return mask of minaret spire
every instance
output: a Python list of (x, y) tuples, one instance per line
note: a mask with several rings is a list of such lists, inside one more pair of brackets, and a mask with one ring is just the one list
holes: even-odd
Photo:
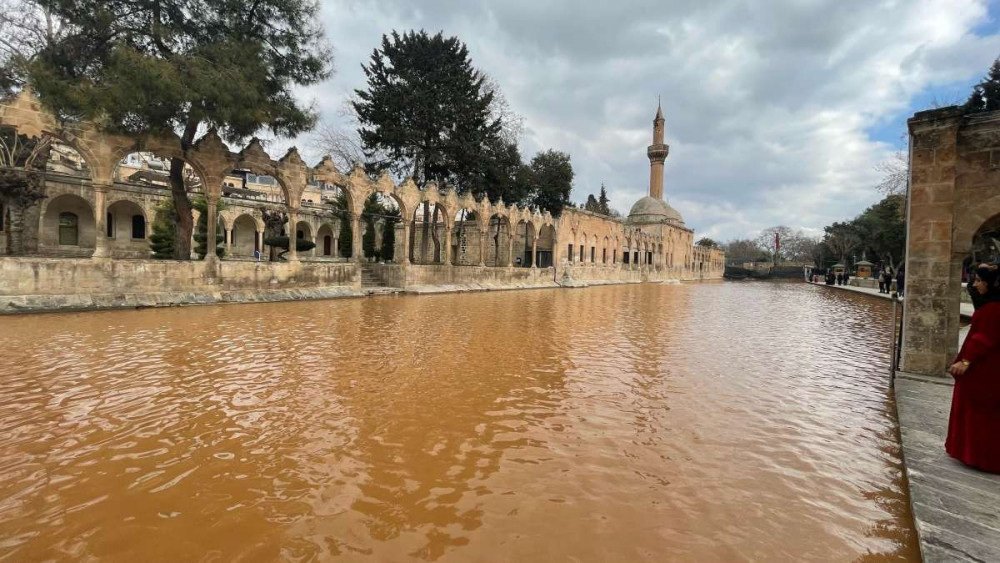
[(669, 153), (669, 146), (664, 143), (664, 125), (665, 121), (663, 117), (661, 104), (658, 96), (658, 105), (656, 114), (654, 118), (653, 140), (653, 144), (648, 147), (647, 152), (651, 164), (650, 175), (649, 196), (661, 200), (663, 199), (663, 168), (664, 162)]

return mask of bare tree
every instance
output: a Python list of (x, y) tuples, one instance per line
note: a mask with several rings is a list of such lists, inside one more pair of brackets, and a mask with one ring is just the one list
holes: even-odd
[(315, 150), (321, 154), (329, 155), (339, 170), (344, 171), (350, 171), (356, 163), (365, 164), (366, 160), (356, 129), (346, 129), (324, 120), (314, 131), (310, 136), (309, 142)]
[(501, 123), (500, 135), (504, 142), (517, 145), (523, 132), (524, 118), (513, 110), (495, 79), (491, 76), (484, 73), (483, 90), (493, 95), (492, 102), (490, 106), (490, 118)]
[(832, 231), (826, 240), (826, 244), (837, 257), (841, 263), (846, 263), (846, 257), (860, 245), (860, 239), (853, 233), (845, 229), (837, 229)]
[(896, 152), (893, 156), (879, 163), (873, 168), (882, 175), (882, 179), (876, 188), (879, 192), (885, 196), (896, 195), (905, 195), (908, 183), (909, 167), (908, 154), (901, 150)]
[[(781, 257), (786, 255), (784, 242), (792, 236), (792, 231), (788, 226), (779, 225), (762, 230), (756, 241), (759, 248), (771, 254), (774, 258), (774, 262), (777, 263)], [(776, 246), (776, 240), (781, 242)]]
[(54, 16), (40, 3), (29, 0), (0, 0), (0, 96), (20, 89), (24, 84), (23, 68), (31, 62), (42, 48), (59, 40), (64, 34), (65, 26), (62, 20)]

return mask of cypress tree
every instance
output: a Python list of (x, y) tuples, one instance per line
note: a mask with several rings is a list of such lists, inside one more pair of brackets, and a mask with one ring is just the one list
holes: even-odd
[(598, 199), (598, 212), (607, 215), (611, 215), (610, 201), (607, 194), (604, 184), (602, 182)]
[(174, 243), (175, 221), (173, 214), (173, 205), (169, 202), (164, 202), (156, 207), (150, 242), (151, 249), (153, 253), (151, 258), (158, 259), (172, 259), (174, 256)]

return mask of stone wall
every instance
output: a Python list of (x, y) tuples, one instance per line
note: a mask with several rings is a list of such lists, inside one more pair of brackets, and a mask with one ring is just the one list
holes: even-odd
[(942, 377), (957, 351), (960, 314), (961, 274), (963, 263), (969, 255), (975, 233), (990, 219), (1000, 214), (1000, 111), (967, 115), (956, 107), (916, 113), (909, 121), (911, 164), (907, 210), (906, 291), (901, 368), (905, 371)]
[(206, 290), (242, 290), (331, 286), (357, 286), (359, 282), (356, 265), (351, 263), (321, 262), (279, 263), (240, 261), (224, 261), (215, 263), (214, 268), (201, 261), (147, 260), (107, 260), (31, 257), (8, 257), (0, 260), (0, 296), (33, 295), (62, 295), (108, 293), (196, 292)]

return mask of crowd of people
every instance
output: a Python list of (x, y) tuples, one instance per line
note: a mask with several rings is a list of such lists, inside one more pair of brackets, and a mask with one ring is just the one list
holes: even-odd
[[(902, 266), (894, 272), (892, 267), (887, 266), (879, 269), (877, 279), (880, 293), (891, 293), (895, 290), (901, 298), (903, 296), (905, 283), (905, 272)], [(828, 269), (825, 274), (816, 274), (811, 271), (807, 272), (806, 281), (811, 281), (814, 283), (820, 283), (821, 279), (826, 285), (848, 285), (852, 276), (849, 271), (835, 272), (831, 269)]]
[(905, 270), (902, 266), (894, 273), (891, 266), (886, 266), (880, 270), (878, 275), (879, 293), (891, 293), (895, 290), (901, 298), (904, 294), (905, 278)]

